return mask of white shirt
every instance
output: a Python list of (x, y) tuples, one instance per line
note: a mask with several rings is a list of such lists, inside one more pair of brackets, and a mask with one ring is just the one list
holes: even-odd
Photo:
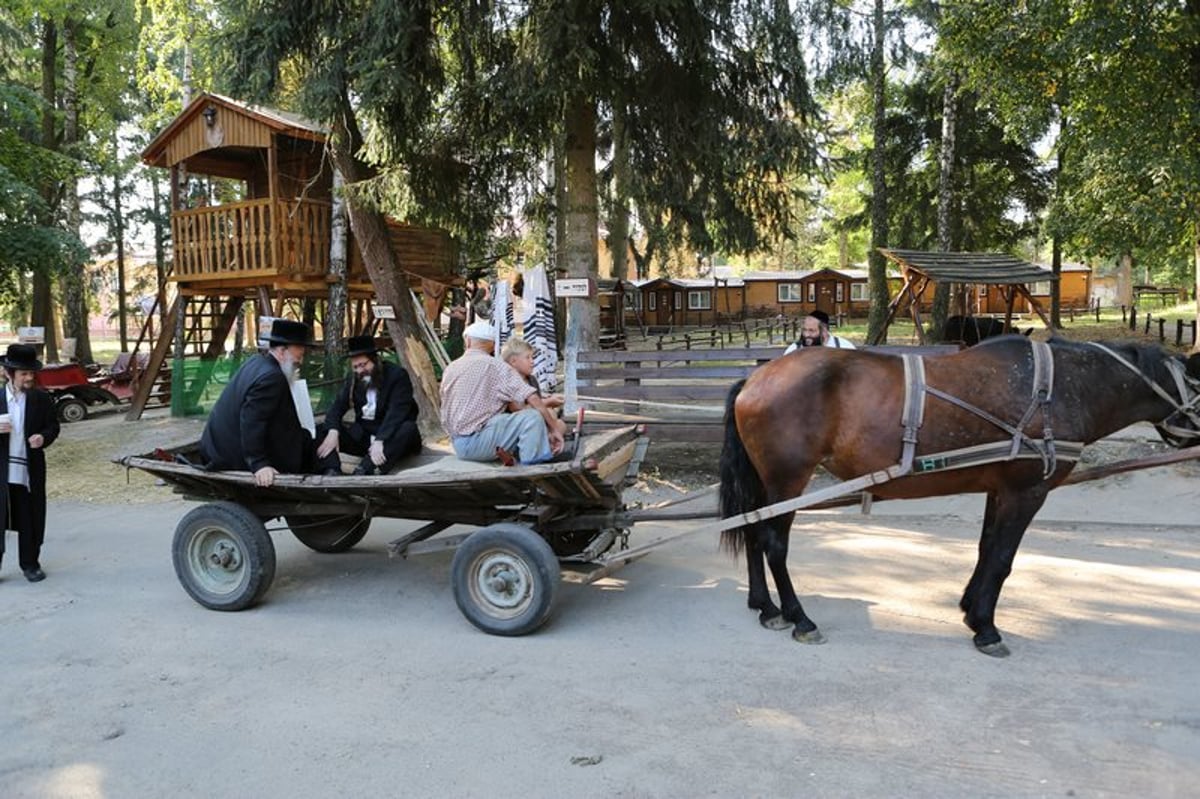
[(374, 420), (376, 415), (377, 406), (378, 390), (373, 386), (367, 388), (365, 393), (366, 397), (361, 413), (361, 418), (367, 420)]
[[(822, 346), (826, 347), (856, 350), (856, 346), (848, 340), (831, 334)], [(784, 355), (790, 354), (798, 349), (798, 343), (794, 342), (785, 350)]]
[(8, 451), (9, 463), (7, 482), (29, 488), (29, 473), (27, 463), (27, 446), (24, 432), (25, 428), (26, 393), (14, 394), (11, 384), (7, 384), (5, 390), (11, 426)]

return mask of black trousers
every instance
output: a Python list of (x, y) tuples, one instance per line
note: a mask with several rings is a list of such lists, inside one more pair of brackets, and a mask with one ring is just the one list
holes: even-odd
[[(339, 429), (339, 450), (345, 454), (367, 457), (372, 435), (377, 431), (377, 425), (359, 422), (350, 424), (343, 422), (334, 429)], [(379, 470), (385, 474), (403, 457), (421, 452), (421, 440), (419, 430), (415, 422), (403, 422), (398, 429), (395, 437), (400, 443), (399, 449), (400, 455), (387, 461)], [(318, 440), (324, 438), (322, 433)]]
[[(40, 568), (40, 552), (44, 538), (44, 530), (34, 528), (31, 505), (32, 499), (29, 489), (22, 485), (9, 483), (7, 487), (8, 491), (8, 512), (7, 528), (18, 531), (19, 565), (23, 571)], [(4, 552), (3, 536), (0, 536), (0, 557)]]

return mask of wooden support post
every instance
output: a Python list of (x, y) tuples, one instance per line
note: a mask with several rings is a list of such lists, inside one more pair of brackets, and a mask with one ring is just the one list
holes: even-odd
[(164, 364), (174, 339), (167, 332), (174, 329), (185, 299), (182, 293), (178, 293), (163, 324), (163, 332), (159, 337), (154, 347), (125, 417), (126, 421), (136, 421), (140, 418), (149, 399), (157, 379), (158, 374)]

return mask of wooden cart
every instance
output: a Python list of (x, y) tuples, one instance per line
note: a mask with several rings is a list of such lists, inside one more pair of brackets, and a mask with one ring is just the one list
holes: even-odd
[(539, 628), (551, 614), (563, 564), (586, 571), (602, 564), (601, 557), (616, 545), (624, 546), (630, 522), (621, 495), (626, 484), (635, 478), (648, 441), (639, 428), (629, 427), (588, 436), (572, 462), (510, 467), (465, 462), (447, 455), (422, 455), (397, 474), (377, 476), (280, 475), (269, 489), (256, 486), (250, 473), (208, 471), (190, 464), (191, 448), (185, 448), (117, 459), (118, 463), (153, 474), (187, 497), (205, 503), (187, 513), (176, 528), (173, 543), (174, 568), (183, 587), (201, 606), (230, 612), (254, 606), (267, 592), (276, 572), (275, 548), (265, 523), (278, 517), (304, 545), (324, 554), (346, 551), (361, 541), (374, 517), (420, 520), (428, 523), (389, 544), (390, 553), (407, 556), (419, 543), (456, 524), (476, 526), (472, 532), (437, 538), (437, 548), (457, 547), (452, 566), (452, 586), (459, 608), (474, 625), (492, 634), (521, 635)]

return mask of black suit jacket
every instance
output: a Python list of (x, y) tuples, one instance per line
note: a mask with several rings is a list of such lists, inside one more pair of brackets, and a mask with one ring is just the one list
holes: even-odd
[[(44, 530), (46, 510), (46, 472), (45, 449), (55, 441), (61, 431), (54, 402), (50, 394), (42, 389), (35, 388), (26, 392), (24, 427), (24, 438), (40, 433), (44, 439), (42, 448), (27, 448), (27, 461), (32, 518), (34, 529), (39, 532)], [(9, 460), (9, 434), (0, 434), (0, 477), (7, 486)], [(0, 510), (4, 520), (8, 520), (8, 491), (0, 491)], [(0, 413), (8, 413), (7, 388), (0, 388)]]
[(270, 354), (260, 353), (243, 364), (217, 400), (209, 416), (201, 438), (201, 449), (211, 468), (222, 470), (246, 470), (254, 472), (268, 465), (284, 473), (309, 473), (314, 467), (314, 446), (312, 437), (299, 421), (288, 381), (279, 364)]
[(360, 425), (369, 435), (374, 435), (384, 442), (385, 457), (389, 460), (395, 460), (411, 453), (413, 431), (407, 431), (402, 435), (398, 434), (404, 423), (415, 423), (418, 415), (418, 409), (413, 397), (413, 389), (410, 377), (402, 367), (380, 360), (374, 384), (378, 391), (374, 423), (362, 419), (361, 414), (366, 401), (366, 390), (358, 386), (353, 374), (349, 376), (334, 398), (326, 415), (327, 425), (338, 425), (351, 405), (355, 412), (355, 423)]

